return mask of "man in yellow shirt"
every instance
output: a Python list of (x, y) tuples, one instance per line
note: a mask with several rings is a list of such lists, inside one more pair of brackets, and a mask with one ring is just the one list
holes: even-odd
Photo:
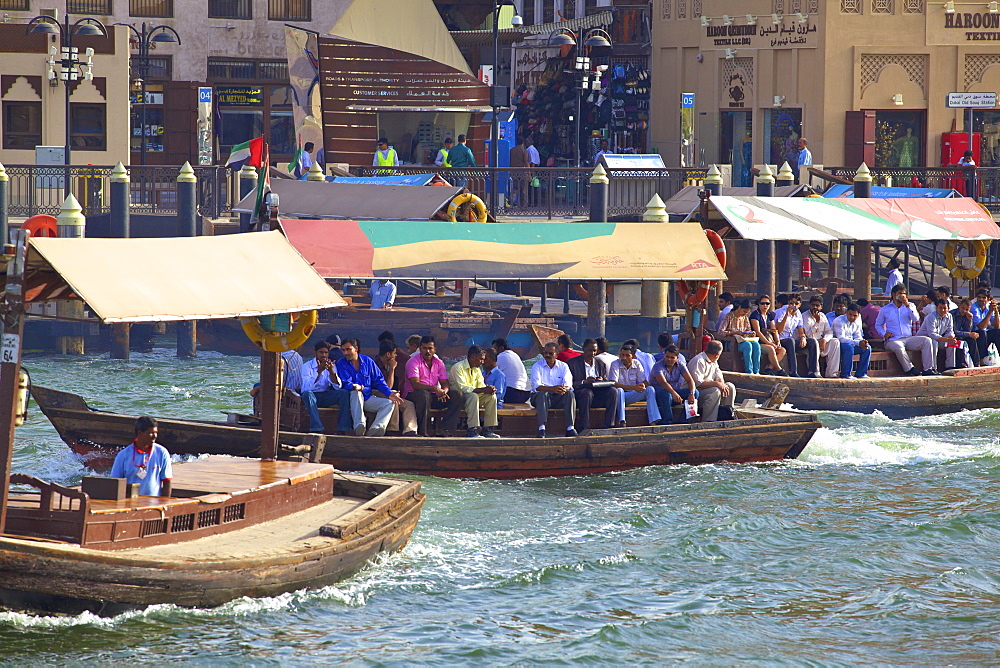
[[(493, 430), (498, 426), (497, 407), (497, 399), (494, 386), (486, 385), (483, 377), (481, 366), (485, 357), (483, 348), (475, 344), (468, 349), (466, 359), (455, 364), (449, 372), (449, 386), (461, 393), (467, 417), (468, 425), (467, 437), (500, 438)], [(485, 419), (481, 434), (479, 433), (480, 419), (479, 412), (480, 408), (485, 409)]]

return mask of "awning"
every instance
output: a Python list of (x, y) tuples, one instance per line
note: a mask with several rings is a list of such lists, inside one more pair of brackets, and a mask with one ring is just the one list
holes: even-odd
[(191, 320), (254, 316), (344, 306), (344, 300), (314, 271), (278, 231), (205, 237), (130, 239), (110, 239), (30, 238), (25, 282), (26, 300), (36, 302), (76, 297), (85, 301), (93, 313), (104, 322), (141, 322)]
[[(961, 196), (955, 189), (892, 187), (872, 186), (870, 195), (874, 198), (893, 198), (897, 199), (920, 198), (948, 198)], [(835, 184), (830, 186), (823, 192), (823, 196), (829, 198), (854, 198), (854, 185)]]
[[(559, 29), (577, 30), (611, 26), (614, 18), (613, 12), (605, 11), (593, 15), (567, 20), (513, 28), (505, 28), (498, 31), (499, 44), (506, 44), (517, 43), (530, 36), (546, 36)], [(493, 44), (494, 34), (492, 29), (480, 30), (449, 31), (457, 46), (471, 46)]]
[(700, 225), (693, 223), (452, 223), (435, 221), (416, 224), (394, 221), (318, 221), (281, 219), (281, 226), (291, 243), (322, 276), (329, 278), (354, 278), (524, 280), (560, 279), (581, 280), (722, 280), (726, 277)]
[(831, 199), (816, 197), (792, 198), (771, 198), (718, 196), (710, 199), (711, 206), (745, 239), (760, 240), (869, 240), (873, 241), (896, 240), (1000, 239), (1000, 230), (988, 212), (970, 198), (932, 199)]
[[(452, 186), (442, 186), (415, 188), (407, 185), (336, 184), (324, 182), (281, 180), (271, 180), (271, 190), (279, 195), (279, 209), (283, 215), (312, 218), (390, 220), (428, 220), (464, 189)], [(255, 202), (255, 193), (251, 192), (232, 209), (236, 212), (250, 213)]]
[[(686, 215), (696, 210), (700, 205), (699, 191), (704, 190), (704, 186), (685, 186), (665, 202), (667, 213), (673, 215)], [(807, 185), (794, 185), (792, 186), (775, 186), (774, 191), (774, 197), (790, 197), (804, 192), (806, 194), (813, 192)], [(722, 194), (728, 196), (753, 196), (757, 190), (753, 187), (722, 187)]]

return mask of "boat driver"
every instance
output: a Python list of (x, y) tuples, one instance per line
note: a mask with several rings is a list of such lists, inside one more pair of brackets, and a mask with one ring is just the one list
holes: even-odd
[(156, 419), (144, 415), (135, 421), (135, 440), (117, 454), (109, 477), (125, 478), (129, 484), (139, 483), (139, 493), (145, 496), (170, 496), (172, 475), (171, 458), (166, 448), (156, 442), (158, 432)]

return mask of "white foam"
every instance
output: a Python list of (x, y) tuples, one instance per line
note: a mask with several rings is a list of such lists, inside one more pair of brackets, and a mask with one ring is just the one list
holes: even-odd
[(936, 439), (926, 434), (909, 433), (900, 429), (860, 430), (853, 428), (838, 429), (820, 428), (798, 459), (809, 464), (827, 465), (831, 464), (861, 466), (898, 465), (910, 465), (928, 462), (942, 462), (979, 456), (988, 455), (992, 448), (967, 442), (957, 443)]

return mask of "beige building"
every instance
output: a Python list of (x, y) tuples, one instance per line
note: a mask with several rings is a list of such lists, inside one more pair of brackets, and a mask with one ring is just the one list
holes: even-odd
[[(58, 57), (54, 68), (49, 63), (49, 48), (59, 49), (59, 36), (27, 35), (25, 24), (0, 24), (0, 161), (6, 165), (35, 163), (35, 146), (64, 146), (66, 142), (66, 82), (59, 79)], [(81, 60), (86, 60), (86, 47), (94, 48), (92, 78), (70, 82), (70, 142), (72, 163), (102, 165), (128, 162), (129, 132), (128, 40), (125, 28), (112, 29), (112, 39), (79, 37), (73, 40), (81, 53)]]
[[(733, 184), (749, 183), (751, 165), (789, 161), (795, 167), (797, 139), (807, 137), (815, 165), (855, 166), (863, 160), (878, 167), (929, 167), (942, 165), (942, 133), (965, 130), (965, 110), (946, 106), (949, 92), (1000, 92), (1000, 16), (993, 2), (948, 3), (920, 0), (654, 0), (652, 69), (655, 95), (652, 107), (652, 144), (658, 147), (668, 165), (725, 163), (733, 165)], [(977, 109), (974, 120), (980, 165), (1000, 165), (1000, 109)], [(951, 165), (966, 147), (960, 143), (943, 158)], [(684, 113), (682, 94), (694, 93), (689, 110)]]

